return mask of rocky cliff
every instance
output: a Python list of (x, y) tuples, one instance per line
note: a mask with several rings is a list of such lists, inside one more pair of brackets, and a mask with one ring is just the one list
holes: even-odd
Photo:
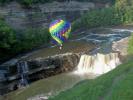
[(127, 51), (128, 47), (129, 37), (125, 37), (127, 38), (124, 38), (118, 41), (114, 42), (113, 41), (112, 49), (115, 51), (121, 52), (119, 53), (123, 56), (125, 56), (129, 53)]
[(5, 5), (7, 6), (0, 7), (0, 15), (4, 16), (4, 19), (5, 17), (7, 23), (11, 25), (13, 28), (18, 29), (23, 29), (31, 27), (35, 28), (38, 27), (48, 27), (49, 23), (54, 19), (59, 18), (68, 19), (66, 20), (72, 21), (78, 18), (86, 12), (90, 10), (95, 8), (95, 4), (94, 3), (86, 2), (80, 2), (73, 1), (69, 2), (60, 2), (62, 3), (56, 2), (43, 4), (39, 4), (35, 5), (31, 8), (29, 9), (25, 9), (19, 4), (15, 2), (10, 2), (12, 3)]
[[(28, 73), (28, 82), (30, 83), (37, 80), (51, 76), (61, 73), (71, 71), (75, 69), (78, 63), (80, 58), (80, 54), (72, 53), (67, 53), (65, 54), (61, 54), (52, 56), (45, 58), (30, 60), (27, 61), (28, 66), (28, 70), (29, 68), (27, 75)], [(1, 85), (3, 85), (0, 89), (0, 94), (6, 93), (10, 91), (14, 90), (18, 88), (19, 80), (20, 82), (20, 76), (18, 72), (17, 74), (17, 63), (19, 63), (19, 60), (14, 67), (14, 65), (9, 67), (9, 71), (10, 75), (9, 77), (6, 77), (6, 80), (2, 82), (1, 81)], [(6, 86), (4, 85), (6, 81), (6, 84), (7, 82)]]

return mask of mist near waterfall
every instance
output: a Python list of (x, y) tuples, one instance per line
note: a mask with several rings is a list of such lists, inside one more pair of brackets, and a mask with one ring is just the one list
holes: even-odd
[(97, 74), (103, 74), (108, 72), (115, 68), (120, 64), (121, 64), (121, 62), (119, 58), (119, 54), (118, 53), (114, 53), (104, 54), (96, 53), (98, 54), (90, 55), (86, 55), (88, 54), (81, 55), (81, 57), (79, 63), (75, 72), (75, 73), (82, 74), (86, 74), (84, 73), (90, 74), (88, 73)]

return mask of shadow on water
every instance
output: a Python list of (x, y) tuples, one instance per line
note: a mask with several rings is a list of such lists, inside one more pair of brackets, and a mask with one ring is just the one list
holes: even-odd
[[(65, 73), (51, 77), (47, 78), (48, 79), (41, 80), (30, 86), (28, 89), (32, 89), (29, 91), (39, 91), (37, 92), (41, 91), (39, 95), (37, 95), (34, 97), (32, 98), (31, 96), (31, 100), (34, 98), (37, 98), (42, 95), (45, 96), (52, 96), (56, 95), (62, 91), (66, 90), (67, 89), (71, 88), (76, 84), (81, 81), (87, 79), (92, 79), (96, 77), (96, 75), (92, 74), (88, 74), (78, 75), (73, 72), (69, 72), (71, 73)], [(34, 87), (34, 89), (31, 88)], [(43, 85), (41, 84), (44, 83)], [(23, 93), (25, 92), (24, 90)]]

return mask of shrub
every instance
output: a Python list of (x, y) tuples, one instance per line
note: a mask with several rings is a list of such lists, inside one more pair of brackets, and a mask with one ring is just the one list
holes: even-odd
[(109, 25), (107, 26), (120, 24), (122, 23), (121, 21), (121, 17), (119, 16), (114, 8), (115, 7), (110, 7), (112, 8), (106, 8), (99, 10), (95, 10), (91, 11), (84, 15), (81, 19), (75, 21), (75, 23), (74, 21), (72, 25), (73, 27), (73, 31), (81, 27), (82, 25), (82, 27), (91, 28), (96, 27), (105, 26)]

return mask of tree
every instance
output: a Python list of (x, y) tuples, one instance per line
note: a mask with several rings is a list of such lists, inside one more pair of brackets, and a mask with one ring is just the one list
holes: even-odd
[(14, 44), (15, 44), (16, 40), (16, 35), (14, 31), (14, 30), (11, 29), (4, 21), (0, 21), (0, 49), (2, 49), (7, 50), (8, 48), (8, 50), (11, 49)]

